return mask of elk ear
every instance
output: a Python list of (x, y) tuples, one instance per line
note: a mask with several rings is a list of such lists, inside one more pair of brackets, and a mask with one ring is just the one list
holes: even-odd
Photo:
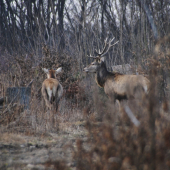
[(101, 57), (100, 61), (104, 62), (105, 60), (105, 58), (103, 57)]
[(60, 67), (56, 70), (55, 71), (56, 75), (57, 74), (61, 72), (62, 71), (62, 67)]
[(44, 68), (41, 69), (47, 74), (49, 71), (48, 69)]

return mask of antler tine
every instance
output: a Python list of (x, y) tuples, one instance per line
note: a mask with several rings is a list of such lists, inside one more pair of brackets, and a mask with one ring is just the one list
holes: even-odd
[(109, 42), (111, 45), (111, 43), (115, 38), (114, 36)]
[(107, 43), (107, 41), (108, 37), (106, 37), (105, 42), (106, 45)]
[(109, 51), (110, 47), (111, 47), (118, 43), (120, 41), (115, 42), (117, 43), (111, 44), (111, 43), (115, 38), (115, 37), (109, 41), (107, 50), (100, 56), (103, 56), (104, 55)]
[(98, 53), (97, 50), (95, 50), (99, 57), (100, 56), (104, 53), (105, 49), (106, 51), (106, 46), (108, 45), (107, 41), (108, 37), (107, 37), (104, 42), (104, 46), (102, 52), (100, 52), (100, 49)]
[(115, 38), (114, 36), (108, 43), (107, 41), (108, 37), (107, 37), (104, 42), (104, 46), (102, 52), (100, 52), (100, 49), (98, 53), (96, 49), (95, 51), (98, 55), (100, 57), (106, 54), (110, 48), (111, 47), (118, 43), (120, 41), (115, 42), (117, 43), (111, 44), (112, 42)]
[(95, 58), (93, 59), (97, 58), (95, 56), (91, 56), (91, 53), (89, 57), (88, 55), (89, 58)]
[(110, 46), (110, 47), (115, 45), (120, 41), (118, 41), (116, 42)]

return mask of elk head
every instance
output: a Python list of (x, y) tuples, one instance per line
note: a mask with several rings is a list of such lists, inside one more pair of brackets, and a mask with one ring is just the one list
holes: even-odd
[(56, 75), (62, 71), (62, 67), (60, 67), (56, 70), (52, 70), (54, 69), (48, 70), (50, 69), (42, 68), (42, 70), (47, 74), (47, 78), (56, 78)]
[(91, 64), (84, 68), (84, 71), (87, 72), (96, 73), (101, 66), (103, 62), (104, 64), (104, 58), (103, 56), (109, 51), (110, 47), (111, 47), (118, 43), (120, 41), (115, 42), (117, 43), (111, 44), (114, 39), (115, 38), (111, 39), (108, 43), (107, 40), (109, 38), (106, 38), (104, 44), (103, 50), (100, 52), (100, 49), (98, 53), (96, 49), (95, 51), (97, 54), (98, 55), (94, 57), (90, 55), (89, 57), (92, 58), (96, 59), (91, 63)]

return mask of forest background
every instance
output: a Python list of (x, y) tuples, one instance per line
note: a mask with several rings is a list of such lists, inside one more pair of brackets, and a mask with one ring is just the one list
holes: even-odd
[[(74, 122), (78, 121), (82, 122), (87, 121), (87, 128), (93, 138), (91, 145), (97, 148), (85, 152), (81, 147), (81, 141), (76, 142), (78, 150), (74, 152), (77, 163), (73, 166), (79, 169), (94, 169), (99, 166), (102, 169), (123, 168), (125, 163), (134, 168), (145, 169), (152, 169), (164, 167), (166, 169), (170, 168), (169, 157), (170, 150), (169, 137), (170, 132), (169, 123), (169, 78), (170, 50), (169, 46), (170, 38), (170, 4), (169, 0), (28, 0), (0, 0), (0, 91), (1, 97), (5, 97), (7, 89), (11, 87), (27, 87), (31, 85), (31, 98), (29, 111), (25, 112), (22, 105), (4, 105), (1, 109), (0, 119), (2, 133), (7, 133), (30, 135), (34, 135), (50, 133), (56, 130), (51, 123), (51, 119), (47, 120), (42, 105), (41, 88), (42, 82), (46, 77), (42, 71), (42, 67), (51, 68), (63, 67), (63, 72), (57, 77), (64, 88), (64, 94), (60, 104), (58, 116), (58, 122), (60, 125), (59, 132), (64, 129), (63, 123)], [(132, 70), (132, 74), (142, 74), (150, 79), (153, 90), (141, 105), (130, 103), (132, 111), (141, 123), (141, 126), (137, 127), (127, 115), (123, 107), (120, 113), (112, 106), (108, 105), (108, 100), (102, 89), (98, 88), (95, 83), (93, 75), (83, 73), (83, 68), (92, 61), (87, 55), (95, 55), (95, 49), (102, 49), (106, 37), (111, 38), (115, 37), (115, 42), (119, 40), (119, 43), (109, 50), (106, 56), (106, 65), (109, 71), (112, 71), (112, 66), (130, 64)], [(89, 121), (100, 121), (105, 123), (99, 126), (99, 135), (92, 130), (94, 128)], [(94, 163), (90, 158), (91, 153), (99, 155), (94, 157)], [(76, 124), (73, 131), (80, 128), (80, 124)], [(85, 155), (80, 161), (78, 153)], [(102, 138), (107, 138), (107, 142), (102, 140)], [(113, 130), (117, 137), (113, 137)], [(136, 147), (141, 149), (136, 151)]]

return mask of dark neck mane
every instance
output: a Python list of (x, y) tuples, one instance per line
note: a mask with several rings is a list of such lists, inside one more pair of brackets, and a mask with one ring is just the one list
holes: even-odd
[(115, 78), (119, 75), (123, 75), (121, 73), (115, 72), (110, 72), (108, 71), (104, 62), (102, 62), (99, 68), (98, 68), (95, 76), (96, 82), (100, 87), (104, 87), (105, 82), (106, 82), (109, 77), (112, 77), (114, 81), (114, 77)]
[(111, 74), (113, 73), (108, 72), (106, 66), (104, 62), (102, 62), (96, 73), (96, 78), (95, 76), (97, 84), (101, 87), (104, 87), (105, 81), (106, 83), (107, 77)]

